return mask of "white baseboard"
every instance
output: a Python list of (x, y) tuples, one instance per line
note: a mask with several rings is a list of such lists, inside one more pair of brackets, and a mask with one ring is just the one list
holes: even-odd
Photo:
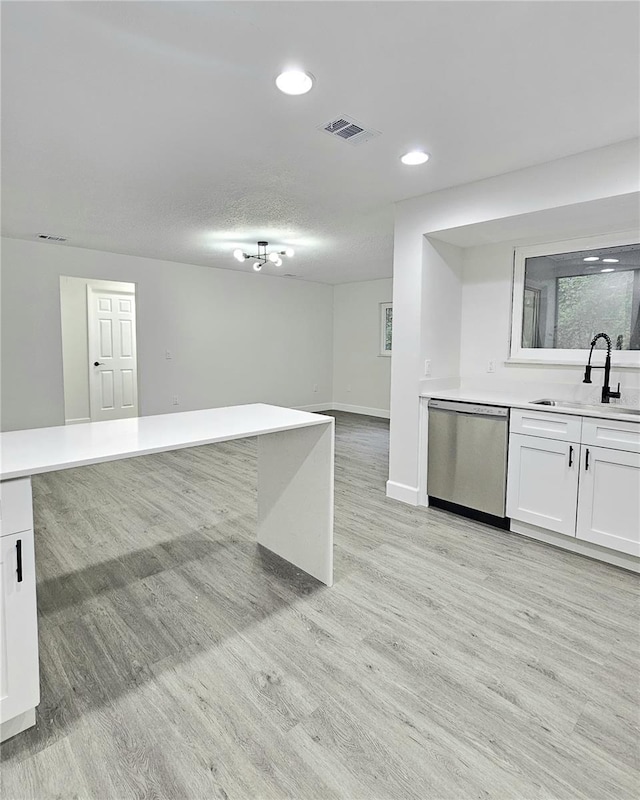
[(387, 419), (391, 418), (389, 410), (368, 407), (344, 404), (342, 403), (335, 403), (330, 407), (334, 410), (364, 415)]
[(510, 526), (511, 532), (592, 558), (638, 573), (640, 572), (640, 560), (632, 555), (619, 552), (582, 540), (537, 527), (528, 523), (512, 520)]
[(297, 411), (300, 410), (310, 412), (318, 412), (331, 410), (335, 407), (330, 403), (319, 403), (315, 404), (295, 407)]
[(86, 418), (65, 419), (65, 424), (67, 425), (85, 423), (91, 422), (91, 419), (88, 417)]
[(409, 486), (388, 480), (386, 484), (386, 493), (387, 497), (415, 506), (417, 506), (419, 502), (419, 493), (418, 488)]
[(0, 722), (0, 741), (4, 742), (8, 739), (20, 733), (36, 724), (36, 711), (34, 707), (11, 719)]

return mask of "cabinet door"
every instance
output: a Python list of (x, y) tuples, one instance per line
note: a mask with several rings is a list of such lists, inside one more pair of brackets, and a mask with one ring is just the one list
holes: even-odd
[(581, 469), (578, 511), (577, 537), (619, 551), (640, 556), (640, 454), (620, 450), (581, 446)]
[(507, 514), (510, 518), (528, 523), (563, 534), (575, 536), (580, 445), (567, 442), (512, 433), (510, 437), (507, 494)]
[(39, 676), (37, 624), (35, 564), (34, 553), (33, 530), (0, 537), (0, 718), (3, 723), (24, 712), (37, 706), (39, 702)]

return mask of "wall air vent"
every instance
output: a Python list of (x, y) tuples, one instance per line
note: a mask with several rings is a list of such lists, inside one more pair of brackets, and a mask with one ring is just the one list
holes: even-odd
[(358, 145), (377, 137), (381, 135), (381, 132), (365, 126), (348, 116), (343, 115), (317, 127), (319, 130), (334, 137), (340, 138), (353, 145)]
[(56, 235), (39, 234), (37, 239), (58, 242), (66, 242), (67, 240), (65, 237), (55, 236)]

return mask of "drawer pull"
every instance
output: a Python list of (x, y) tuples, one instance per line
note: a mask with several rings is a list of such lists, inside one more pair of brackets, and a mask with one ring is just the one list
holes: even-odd
[(17, 582), (23, 582), (22, 553), (22, 540), (18, 539), (16, 543), (17, 567), (16, 571), (17, 575)]
[(573, 461), (573, 448), (570, 444), (569, 451), (569, 459), (568, 466), (571, 467), (572, 467)]
[(585, 470), (588, 470), (589, 468), (589, 448), (586, 448), (585, 461)]

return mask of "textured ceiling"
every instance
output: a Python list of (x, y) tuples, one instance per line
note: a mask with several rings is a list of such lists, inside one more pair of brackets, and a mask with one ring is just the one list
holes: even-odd
[[(233, 269), (248, 269), (230, 257), (237, 246), (252, 250), (258, 238), (297, 248), (296, 258), (269, 272), (334, 283), (391, 276), (393, 201), (493, 175), (637, 136), (639, 132), (639, 4), (623, 2), (284, 2), (6, 2), (2, 4), (2, 167), (3, 234), (30, 239), (41, 233), (63, 235), (75, 246)], [(346, 113), (383, 135), (356, 148), (317, 131), (318, 125)], [(283, 66), (296, 63), (313, 72), (318, 82), (308, 96), (282, 96), (272, 82)], [(424, 167), (403, 167), (397, 157), (412, 147), (426, 147), (433, 159)]]

